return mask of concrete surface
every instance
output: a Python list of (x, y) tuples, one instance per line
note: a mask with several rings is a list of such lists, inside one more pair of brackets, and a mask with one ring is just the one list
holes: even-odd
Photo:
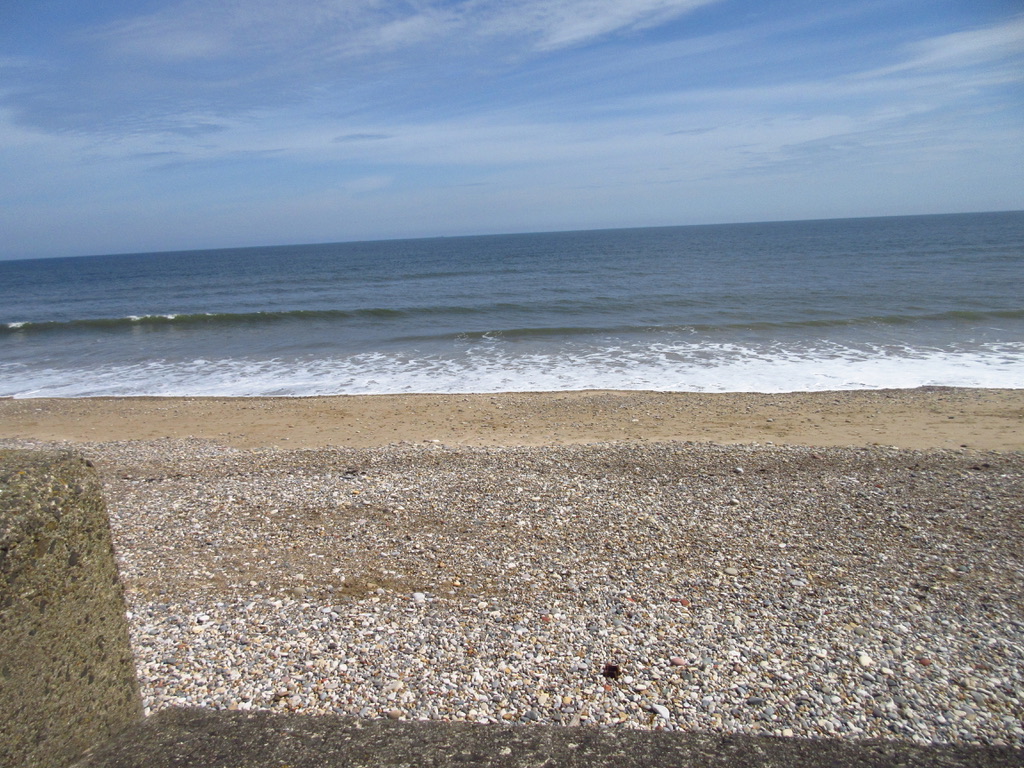
[(81, 459), (70, 454), (0, 450), (0, 766), (59, 768), (69, 764), (88, 747), (113, 735), (141, 718), (141, 704), (129, 642), (124, 600), (114, 557), (107, 514), (96, 473)]
[(371, 720), (337, 717), (179, 709), (162, 711), (119, 738), (95, 750), (74, 768), (365, 768), (442, 768), (465, 766), (500, 768), (627, 768), (683, 766), (690, 768), (892, 768), (1010, 768), (1024, 765), (1024, 752), (1007, 748), (921, 747), (898, 741), (849, 742), (585, 728), (474, 725), (458, 723)]

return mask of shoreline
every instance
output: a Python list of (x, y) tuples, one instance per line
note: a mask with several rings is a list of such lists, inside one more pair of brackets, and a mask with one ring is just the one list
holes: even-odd
[(917, 449), (931, 448), (1024, 451), (1024, 389), (983, 389), (927, 387), (915, 389), (853, 390), (780, 393), (709, 393), (599, 390), (465, 394), (340, 395), (307, 397), (182, 397), (1, 399), (0, 404), (0, 438), (82, 443), (189, 438), (207, 439), (241, 449), (265, 448), (380, 447), (400, 443), (432, 442), (456, 446), (529, 446), (629, 442), (711, 442), (731, 444), (781, 444), (819, 446), (881, 445)]

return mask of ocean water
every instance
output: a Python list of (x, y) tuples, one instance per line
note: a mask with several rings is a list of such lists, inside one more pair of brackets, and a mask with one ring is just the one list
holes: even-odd
[(0, 262), (0, 396), (53, 397), (162, 395), (281, 396), (370, 393), (540, 391), (601, 388), (690, 391), (800, 391), (923, 386), (1024, 387), (1024, 212), (1014, 212), (425, 239)]

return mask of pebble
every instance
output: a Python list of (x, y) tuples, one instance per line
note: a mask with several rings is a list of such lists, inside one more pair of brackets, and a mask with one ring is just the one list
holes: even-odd
[(671, 720), (671, 714), (668, 708), (662, 705), (658, 704), (650, 704), (650, 710), (655, 714), (665, 720)]
[[(1024, 746), (1024, 626), (1019, 612), (1024, 454), (984, 454), (991, 471), (971, 471), (982, 460), (972, 451), (908, 451), (883, 447), (819, 449), (672, 443), (490, 449), (402, 444), (381, 449), (237, 450), (199, 439), (78, 445), (101, 471), (129, 607), (131, 635), (146, 712), (188, 706), (412, 719), (554, 724), (869, 739)], [(727, 504), (738, 491), (720, 479), (743, 465), (742, 505)], [(601, 675), (607, 663), (623, 670), (615, 680)], [(758, 564), (742, 581), (738, 563)], [(673, 601), (682, 593), (695, 598), (689, 607)], [(638, 522), (638, 510), (655, 522)]]

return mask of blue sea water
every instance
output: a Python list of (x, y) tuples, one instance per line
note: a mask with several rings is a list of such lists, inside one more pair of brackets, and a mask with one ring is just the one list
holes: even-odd
[(603, 388), (691, 391), (794, 391), (922, 386), (1024, 387), (1024, 212), (1011, 212), (403, 240), (0, 262), (0, 396), (285, 395), (421, 392), (540, 391)]

